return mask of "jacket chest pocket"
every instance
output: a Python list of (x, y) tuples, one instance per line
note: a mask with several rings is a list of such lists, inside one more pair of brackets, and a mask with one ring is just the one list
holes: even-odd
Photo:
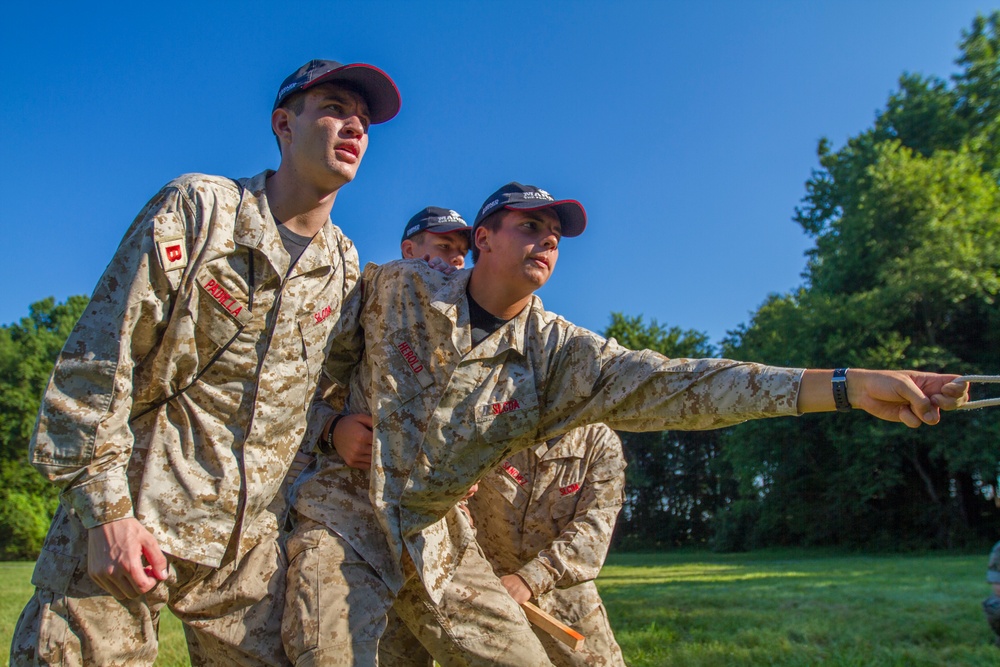
[[(580, 496), (580, 484), (575, 484), (564, 488), (555, 490), (555, 497), (550, 507), (550, 515), (553, 520), (557, 521), (573, 515), (576, 511)], [(560, 495), (565, 492), (567, 495)]]
[(375, 393), (376, 404), (372, 406), (376, 421), (381, 422), (433, 385), (434, 381), (427, 364), (430, 358), (430, 352), (420, 346), (418, 340), (404, 330), (389, 335), (369, 353), (374, 364), (372, 382), (376, 389)]
[(486, 403), (480, 403), (476, 408), (476, 432), (479, 440), (488, 443), (495, 443), (529, 436), (536, 431), (539, 420), (539, 414), (537, 397), (534, 392), (515, 391), (513, 395)]
[(299, 318), (298, 326), (302, 341), (303, 354), (307, 365), (309, 377), (313, 379), (317, 378), (329, 347), (333, 323), (336, 321), (336, 314), (331, 310), (322, 318), (318, 318), (316, 314), (310, 314)]
[(195, 337), (200, 367), (204, 367), (208, 363), (243, 330), (252, 319), (252, 315), (246, 307), (246, 296), (241, 286), (227, 283), (223, 277), (217, 277), (206, 271), (196, 278), (197, 304), (194, 315)]
[[(524, 507), (528, 500), (528, 494), (523, 488), (502, 465), (483, 477), (480, 483), (480, 490), (476, 493), (481, 496), (480, 501), (485, 501), (486, 507), (493, 507), (493, 503), (498, 502), (502, 500), (519, 509)], [(495, 509), (500, 509), (498, 505)]]

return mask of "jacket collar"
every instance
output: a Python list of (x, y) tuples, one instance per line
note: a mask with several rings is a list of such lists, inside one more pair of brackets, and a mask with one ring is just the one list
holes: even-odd
[[(439, 288), (432, 298), (431, 307), (453, 320), (455, 329), (453, 339), (458, 350), (467, 351), (472, 347), (471, 328), (467, 295), (467, 287), (472, 274), (472, 269), (464, 269), (457, 272)], [(525, 357), (527, 344), (526, 337), (527, 323), (533, 309), (542, 309), (542, 301), (533, 294), (529, 304), (516, 316), (485, 339), (467, 354), (467, 359), (484, 359), (498, 356), (507, 351), (512, 350)]]
[[(285, 249), (267, 201), (266, 190), (266, 179), (275, 172), (271, 170), (266, 170), (255, 176), (240, 181), (244, 188), (242, 205), (234, 229), (234, 242), (259, 250), (269, 260), (276, 274), (282, 278), (286, 275), (291, 258)], [(292, 276), (300, 275), (321, 268), (332, 266), (331, 251), (337, 244), (334, 238), (336, 231), (331, 223), (324, 226), (305, 250), (293, 269)]]

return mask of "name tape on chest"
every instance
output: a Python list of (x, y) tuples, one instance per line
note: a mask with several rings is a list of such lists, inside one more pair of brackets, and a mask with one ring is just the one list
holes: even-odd
[(485, 417), (500, 415), (518, 410), (522, 407), (516, 398), (504, 401), (490, 404), (480, 407), (481, 415)]
[(214, 279), (201, 280), (198, 284), (207, 294), (207, 295), (218, 303), (228, 315), (243, 325), (250, 321), (251, 315), (245, 308), (244, 304), (241, 303)]
[(581, 487), (581, 483), (575, 483), (559, 488), (560, 495), (563, 496), (571, 495), (577, 493)]
[(188, 259), (186, 246), (184, 242), (184, 238), (179, 236), (174, 238), (158, 241), (157, 244), (158, 253), (162, 268), (166, 272), (182, 269), (186, 267), (188, 263)]
[(508, 461), (505, 461), (502, 465), (502, 467), (507, 474), (518, 484), (521, 486), (527, 485), (527, 480), (521, 472)]
[(425, 367), (423, 362), (408, 342), (404, 341), (395, 342), (395, 349), (401, 356), (422, 387), (426, 388), (433, 384), (433, 380), (430, 373)]
[(313, 314), (313, 318), (316, 324), (318, 324), (322, 322), (330, 316), (332, 312), (332, 306), (326, 306)]

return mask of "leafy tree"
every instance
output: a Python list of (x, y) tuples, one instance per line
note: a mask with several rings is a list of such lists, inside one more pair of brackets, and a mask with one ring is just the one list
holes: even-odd
[[(960, 71), (950, 83), (906, 74), (871, 127), (834, 152), (826, 140), (819, 142), (819, 168), (807, 182), (805, 197), (795, 219), (816, 242), (809, 252), (804, 286), (792, 294), (770, 296), (747, 325), (735, 330), (723, 344), (726, 355), (794, 366), (902, 367), (969, 374), (1000, 372), (1000, 308), (1000, 197), (997, 145), (1000, 117), (1000, 13), (977, 18), (961, 42)], [(737, 530), (747, 523), (742, 516), (728, 515), (727, 535), (738, 535), (745, 545), (786, 542), (945, 546), (994, 534), (1000, 523), (992, 498), (997, 494), (1000, 419), (989, 411), (948, 415), (940, 427), (911, 431), (854, 414), (742, 425), (726, 436), (726, 455), (740, 479), (741, 492), (755, 503), (739, 510), (755, 519), (752, 531)]]
[[(632, 548), (705, 542), (709, 538), (711, 518), (731, 497), (735, 490), (735, 484), (720, 457), (720, 440), (717, 432), (667, 432), (653, 433), (620, 433), (629, 465), (627, 469), (626, 504), (618, 526), (617, 541)], [(647, 325), (641, 316), (627, 316), (613, 312), (611, 323), (604, 333), (630, 349), (651, 349), (671, 357), (711, 357), (715, 352), (705, 333), (660, 325), (653, 319)]]
[(57, 356), (76, 321), (83, 312), (89, 300), (84, 296), (73, 296), (60, 304), (49, 298), (31, 305), (28, 316), (16, 324), (0, 327), (0, 558), (30, 558), (37, 555), (58, 500), (56, 490), (27, 463), (27, 451), (41, 397)]

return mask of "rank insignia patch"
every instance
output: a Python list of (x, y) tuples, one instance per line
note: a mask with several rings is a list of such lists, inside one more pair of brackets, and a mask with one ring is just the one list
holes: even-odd
[(171, 271), (186, 268), (188, 261), (187, 252), (183, 237), (158, 241), (157, 245), (160, 261), (164, 271)]

